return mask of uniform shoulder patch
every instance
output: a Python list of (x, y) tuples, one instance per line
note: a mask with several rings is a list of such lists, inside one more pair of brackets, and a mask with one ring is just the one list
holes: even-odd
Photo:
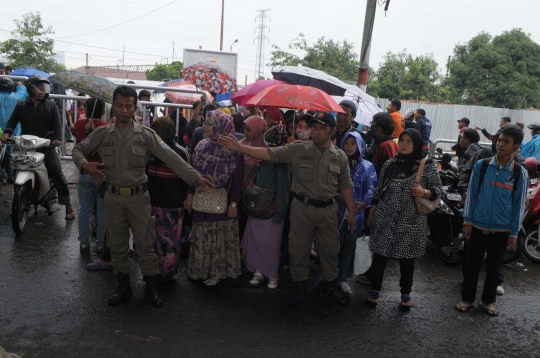
[(86, 137), (86, 138), (82, 140), (80, 144), (84, 146), (90, 145), (92, 141), (93, 140), (89, 137)]

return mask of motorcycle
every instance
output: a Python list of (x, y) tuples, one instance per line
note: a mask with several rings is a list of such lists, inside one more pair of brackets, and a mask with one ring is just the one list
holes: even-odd
[(462, 234), (463, 222), (463, 209), (460, 204), (461, 196), (458, 191), (458, 185), (459, 179), (456, 173), (449, 170), (440, 170), (439, 176), (443, 185), (441, 198), (438, 208), (428, 216), (428, 221), (430, 232), (430, 238), (434, 245), (437, 256), (444, 262), (448, 264), (455, 265), (462, 263), (464, 258), (464, 254), (463, 250), (464, 244), (464, 238)]
[(537, 178), (533, 178), (527, 194), (526, 211), (519, 236), (525, 237), (522, 247), (524, 255), (530, 260), (536, 263), (540, 263), (540, 247), (539, 243), (540, 221), (540, 195), (538, 195), (540, 188), (540, 182)]
[(53, 214), (53, 206), (57, 199), (56, 191), (52, 182), (49, 178), (44, 162), (45, 155), (36, 150), (40, 148), (47, 148), (51, 146), (51, 140), (30, 135), (24, 135), (12, 137), (7, 142), (15, 147), (12, 158), (12, 162), (14, 173), (14, 194), (12, 204), (12, 225), (13, 229), (18, 235), (22, 234), (24, 228), (32, 205), (34, 206), (35, 216), (38, 212), (38, 206), (41, 205), (46, 209), (49, 216)]

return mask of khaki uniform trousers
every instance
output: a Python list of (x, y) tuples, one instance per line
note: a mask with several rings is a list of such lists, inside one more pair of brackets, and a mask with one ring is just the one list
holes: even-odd
[(110, 248), (114, 273), (130, 274), (131, 262), (129, 258), (129, 242), (130, 234), (129, 229), (131, 228), (136, 248), (141, 271), (144, 276), (149, 276), (158, 274), (158, 259), (154, 251), (153, 246), (156, 237), (155, 228), (155, 220), (151, 213), (150, 197), (148, 192), (139, 195), (127, 196), (122, 196), (106, 191), (104, 198), (106, 214), (107, 234), (107, 244)]
[(289, 236), (290, 268), (291, 274), (293, 281), (303, 281), (308, 280), (310, 272), (309, 257), (314, 237), (316, 244), (320, 263), (325, 281), (331, 281), (338, 278), (339, 265), (339, 261), (338, 257), (340, 248), (339, 237), (337, 213), (337, 202), (324, 208), (318, 208), (314, 206), (308, 205), (294, 198), (291, 207), (290, 217), (291, 225), (291, 230)]

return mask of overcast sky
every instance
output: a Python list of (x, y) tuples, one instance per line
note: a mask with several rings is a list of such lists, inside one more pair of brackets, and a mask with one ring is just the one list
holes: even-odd
[[(66, 51), (66, 64), (69, 69), (85, 65), (85, 53), (90, 53), (90, 66), (116, 65), (122, 58), (122, 46), (125, 46), (125, 64), (139, 65), (160, 62), (166, 57), (171, 61), (174, 41), (176, 58), (182, 60), (183, 48), (199, 48), (219, 51), (221, 0), (188, 1), (184, 0), (131, 0), (127, 1), (109, 0), (73, 0), (68, 2), (59, 0), (26, 0), (11, 2), (0, 11), (0, 30), (12, 30), (16, 27), (13, 21), (29, 11), (40, 11), (45, 25), (54, 27), (55, 51)], [(386, 17), (381, 6), (377, 11), (371, 54), (371, 66), (377, 68), (382, 56), (389, 51), (397, 52), (406, 48), (411, 55), (433, 54), (442, 72), (446, 71), (446, 60), (456, 44), (466, 42), (483, 30), (495, 36), (513, 28), (521, 28), (532, 36), (533, 40), (540, 43), (540, 27), (537, 16), (538, 0), (524, 0), (512, 2), (499, 0), (392, 0)], [(265, 46), (265, 63), (269, 62), (272, 43), (284, 49), (302, 31), (310, 44), (322, 36), (339, 41), (347, 40), (353, 43), (359, 55), (365, 14), (366, 0), (334, 0), (330, 1), (312, 0), (225, 0), (224, 50), (229, 51), (230, 44), (236, 39), (240, 41), (233, 46), (233, 51), (239, 54), (239, 83), (243, 83), (247, 74), (249, 83), (253, 81), (257, 46), (255, 40), (257, 9), (270, 9), (269, 42)], [(141, 18), (110, 29), (87, 35), (83, 34), (119, 24), (141, 16)], [(0, 31), (0, 42), (9, 39), (9, 32)], [(270, 67), (265, 67), (266, 76), (270, 77)]]

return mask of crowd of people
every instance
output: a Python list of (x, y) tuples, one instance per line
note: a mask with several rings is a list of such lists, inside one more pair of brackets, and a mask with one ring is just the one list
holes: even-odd
[[(282, 269), (289, 270), (297, 289), (291, 307), (301, 311), (307, 304), (307, 281), (315, 262), (322, 274), (321, 293), (334, 303), (347, 304), (350, 298), (357, 238), (369, 236), (373, 258), (371, 266), (360, 281), (372, 285), (365, 302), (375, 307), (380, 298), (385, 270), (389, 258), (398, 259), (400, 268), (400, 307), (407, 311), (414, 304), (411, 297), (416, 259), (425, 254), (427, 241), (427, 218), (420, 205), (434, 206), (443, 194), (436, 161), (427, 158), (432, 123), (423, 109), (409, 110), (402, 116), (400, 100), (391, 100), (386, 113), (377, 113), (368, 129), (355, 123), (357, 108), (355, 102), (344, 100), (340, 104), (343, 113), (244, 108), (229, 101), (206, 103), (206, 96), (194, 103), (189, 121), (182, 113), (166, 110), (161, 117), (154, 118), (151, 107), (141, 105), (140, 100), (149, 101), (152, 93), (145, 90), (138, 93), (131, 87), (120, 86), (114, 91), (111, 109), (101, 99), (85, 97), (69, 110), (77, 113), (77, 121), (68, 124), (78, 142), (71, 156), (80, 173), (77, 187), (79, 202), (78, 219), (80, 252), (90, 251), (92, 234), (92, 211), (97, 215), (96, 252), (102, 256), (88, 266), (88, 270), (113, 270), (119, 286), (109, 300), (110, 305), (123, 304), (132, 297), (129, 257), (136, 254), (147, 286), (149, 301), (155, 307), (164, 306), (157, 283), (171, 280), (177, 273), (181, 247), (189, 243), (187, 275), (191, 280), (201, 280), (205, 286), (216, 286), (221, 280), (238, 278), (244, 269), (252, 273), (250, 285), (259, 286), (267, 281), (267, 289), (278, 289)], [(459, 161), (449, 168), (459, 172), (464, 204), (464, 235), (467, 241), (462, 300), (455, 308), (466, 312), (474, 302), (480, 266), (487, 251), (487, 273), (481, 305), (489, 315), (499, 314), (494, 306), (505, 250), (515, 244), (523, 213), (528, 184), (528, 175), (519, 152), (524, 133), (508, 118), (502, 118), (500, 129), (494, 136), (479, 128), (493, 143), (491, 150), (480, 147), (478, 131), (469, 128), (469, 118), (459, 119), (460, 137), (454, 147)], [(0, 124), (4, 132), (3, 141), (19, 133), (44, 137), (49, 130), (56, 134), (52, 145), (59, 145), (62, 133), (59, 106), (48, 98), (50, 82), (36, 75), (24, 85), (10, 83), (4, 76), (0, 83)], [(66, 206), (66, 221), (76, 218), (56, 151), (45, 150), (47, 168), (58, 190), (59, 203)], [(482, 158), (491, 158), (484, 167)], [(130, 235), (135, 245), (130, 249)]]

